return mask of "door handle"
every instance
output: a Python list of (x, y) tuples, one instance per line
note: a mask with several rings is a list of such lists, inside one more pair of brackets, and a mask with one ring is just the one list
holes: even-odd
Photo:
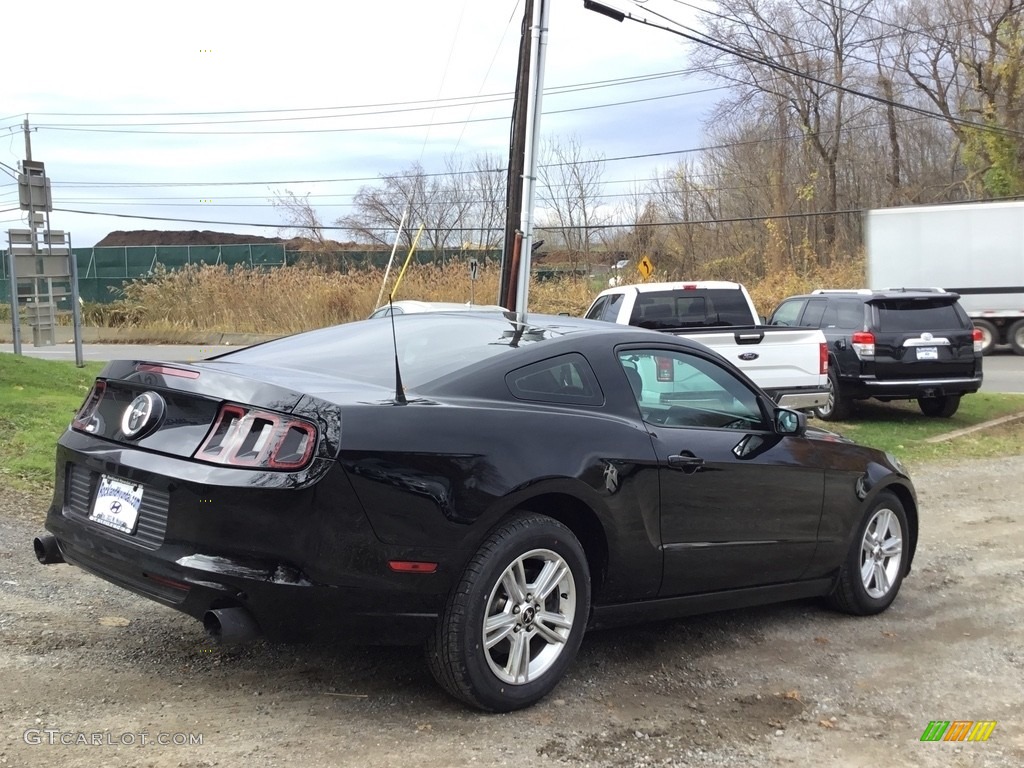
[(678, 469), (688, 474), (698, 471), (704, 464), (704, 459), (696, 456), (689, 451), (685, 451), (680, 454), (670, 455), (667, 460), (669, 468)]

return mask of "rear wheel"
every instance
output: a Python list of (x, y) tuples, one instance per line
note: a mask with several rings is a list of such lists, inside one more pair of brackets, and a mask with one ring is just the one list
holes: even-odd
[(504, 713), (534, 704), (555, 687), (576, 655), (589, 617), (590, 595), (589, 572), (583, 548), (569, 529), (549, 517), (524, 513), (502, 524), (488, 538), (468, 565), (452, 592), (427, 644), (427, 661), (436, 680), (453, 696), (484, 710)]
[(961, 394), (932, 397), (920, 397), (917, 401), (922, 413), (926, 416), (948, 418), (955, 414), (960, 404)]
[(833, 607), (844, 612), (859, 615), (868, 615), (882, 612), (894, 601), (906, 572), (907, 557), (905, 552), (909, 531), (906, 514), (902, 504), (896, 496), (882, 491), (865, 513), (844, 563), (835, 589), (829, 599)]
[(982, 339), (982, 355), (989, 355), (995, 346), (998, 336), (998, 332), (996, 328), (991, 322), (984, 320), (973, 320), (974, 327), (981, 331)]
[(828, 376), (828, 399), (825, 405), (815, 408), (814, 412), (817, 417), (827, 421), (835, 421), (840, 420), (848, 416), (851, 408), (849, 399), (842, 396), (840, 389), (837, 375), (834, 368), (830, 364)]
[(1010, 327), (1007, 336), (1010, 344), (1014, 352), (1019, 355), (1024, 355), (1024, 320), (1019, 320)]

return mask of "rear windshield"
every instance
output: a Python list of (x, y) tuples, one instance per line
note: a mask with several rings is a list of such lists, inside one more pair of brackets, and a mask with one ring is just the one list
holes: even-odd
[(879, 316), (879, 330), (892, 332), (913, 331), (931, 331), (947, 329), (964, 329), (968, 327), (957, 311), (957, 305), (948, 301), (920, 300), (888, 300), (877, 304)]
[(415, 387), (485, 359), (522, 346), (560, 335), (554, 331), (519, 325), (496, 314), (485, 317), (470, 312), (397, 315), (394, 319), (395, 333), (393, 337), (391, 321), (371, 320), (350, 323), (288, 337), (219, 356), (220, 361), (311, 371), (386, 386), (393, 385), (395, 378), (395, 338), (397, 343), (403, 381), (406, 386)]
[(639, 293), (629, 324), (652, 328), (751, 325), (754, 321), (749, 307), (740, 289), (697, 289), (693, 290), (671, 290)]

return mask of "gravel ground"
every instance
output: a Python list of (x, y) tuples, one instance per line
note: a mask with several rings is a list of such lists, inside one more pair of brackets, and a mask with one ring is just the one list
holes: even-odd
[[(238, 652), (209, 647), (198, 623), (68, 566), (41, 567), (32, 556), (31, 538), (41, 530), (43, 503), (0, 487), (0, 710), (5, 732), (0, 739), (0, 766), (148, 766), (154, 768), (376, 766), (616, 766), (1024, 766), (1024, 527), (1023, 457), (926, 465), (913, 473), (923, 507), (921, 541), (915, 568), (892, 609), (878, 617), (857, 620), (829, 611), (813, 600), (587, 635), (576, 663), (554, 694), (530, 710), (506, 715), (480, 715), (447, 698), (432, 682), (419, 649), (352, 648), (330, 643), (275, 645), (259, 642)], [(919, 738), (930, 720), (994, 720), (998, 723), (987, 743), (922, 743)]]

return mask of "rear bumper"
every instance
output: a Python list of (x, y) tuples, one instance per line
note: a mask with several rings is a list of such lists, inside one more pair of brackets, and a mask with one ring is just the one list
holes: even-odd
[(54, 535), (65, 561), (120, 587), (201, 620), (211, 609), (241, 607), (252, 615), (262, 634), (273, 640), (292, 640), (327, 636), (377, 644), (408, 644), (421, 642), (431, 630), (438, 615), (438, 606), (425, 595), (363, 586), (342, 586), (315, 583), (295, 567), (283, 562), (246, 560), (192, 553), (176, 548), (148, 554), (93, 535), (76, 521), (64, 521), (51, 515), (46, 527)]
[(778, 405), (798, 410), (809, 410), (827, 404), (829, 394), (827, 390), (816, 388), (791, 388), (793, 389), (776, 390), (769, 392)]
[(841, 385), (845, 394), (855, 397), (904, 398), (932, 397), (975, 393), (981, 388), (983, 378), (982, 374), (969, 377), (901, 379), (880, 380), (875, 378), (843, 379)]

